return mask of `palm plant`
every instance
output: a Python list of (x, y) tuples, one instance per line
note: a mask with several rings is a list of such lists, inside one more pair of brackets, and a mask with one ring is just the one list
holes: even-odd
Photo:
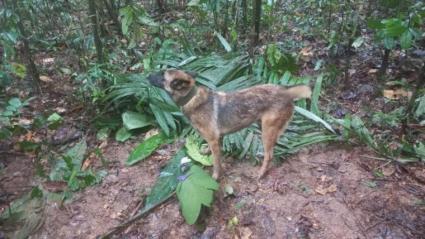
[[(157, 65), (163, 68), (177, 68), (198, 73), (197, 82), (204, 86), (222, 91), (232, 91), (249, 87), (260, 83), (273, 82), (266, 77), (275, 77), (276, 74), (269, 70), (268, 73), (258, 72), (267, 69), (264, 65), (260, 67), (252, 62), (248, 56), (243, 54), (233, 54), (222, 56), (211, 54), (207, 56), (200, 56), (180, 54), (170, 56), (165, 59), (158, 60)], [(165, 92), (150, 85), (146, 79), (147, 73), (127, 76), (127, 83), (111, 86), (107, 101), (128, 105), (132, 102), (138, 104), (142, 102), (146, 106), (143, 113), (153, 116), (159, 127), (167, 134), (171, 132), (197, 134), (194, 130), (185, 131), (189, 126), (176, 106)], [(299, 107), (297, 111), (303, 114), (295, 114), (294, 119), (287, 131), (279, 140), (275, 150), (277, 156), (293, 153), (308, 145), (326, 141), (334, 140), (336, 136), (330, 132), (331, 127), (317, 116), (309, 111)], [(223, 138), (223, 152), (241, 158), (248, 156), (254, 158), (262, 153), (261, 133), (257, 124)], [(309, 78), (294, 78), (289, 81), (287, 73), (284, 78), (286, 84), (298, 84)], [(329, 130), (324, 127), (317, 127), (317, 121), (325, 125)], [(304, 101), (298, 105), (305, 105)], [(318, 97), (314, 97), (316, 101)], [(312, 104), (317, 105), (317, 102)]]

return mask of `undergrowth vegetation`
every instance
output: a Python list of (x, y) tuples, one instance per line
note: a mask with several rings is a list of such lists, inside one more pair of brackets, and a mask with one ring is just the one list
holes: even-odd
[[(107, 166), (97, 145), (90, 149), (84, 137), (74, 146), (60, 147), (50, 140), (33, 137), (37, 132), (44, 131), (50, 134), (67, 122), (61, 107), (40, 109), (40, 102), (49, 94), (51, 81), (63, 86), (59, 91), (72, 95), (72, 100), (83, 106), (87, 120), (77, 127), (82, 130), (95, 129), (97, 143), (111, 139), (120, 142), (138, 138), (147, 132), (148, 136), (134, 148), (127, 161), (129, 166), (147, 158), (164, 144), (171, 144), (182, 138), (189, 139), (184, 152), (173, 161), (176, 165), (187, 154), (197, 162), (193, 165), (211, 165), (209, 157), (199, 154), (205, 142), (191, 126), (167, 93), (150, 85), (146, 78), (151, 73), (170, 68), (197, 72), (197, 84), (221, 91), (232, 91), (260, 84), (275, 84), (285, 86), (304, 84), (312, 86), (313, 94), (311, 100), (298, 101), (294, 117), (286, 133), (279, 139), (275, 149), (276, 159), (292, 154), (309, 145), (326, 142), (337, 141), (366, 145), (380, 156), (376, 159), (400, 163), (415, 162), (423, 163), (425, 159), (424, 130), (425, 123), (424, 66), (425, 51), (424, 38), (425, 4), (421, 1), (395, 1), (391, 0), (369, 1), (304, 0), (299, 1), (193, 0), (189, 1), (75, 0), (66, 1), (34, 0), (13, 1), (8, 0), (0, 2), (0, 142), (12, 142), (22, 150), (36, 154), (41, 178), (48, 181), (66, 182), (68, 193), (99, 183), (106, 171), (84, 165), (86, 159), (95, 155), (102, 159), (102, 168)], [(255, 125), (223, 138), (222, 147), (225, 154), (240, 159), (261, 160), (263, 153), (259, 125)], [(159, 188), (155, 187), (147, 201), (147, 209), (176, 189), (188, 222), (194, 223), (199, 213), (201, 204), (210, 206), (212, 198), (204, 198), (197, 202), (195, 212), (189, 212), (192, 203), (179, 192), (183, 190), (212, 193), (217, 187), (212, 181), (205, 182), (201, 189), (181, 184), (174, 178)], [(198, 177), (208, 177), (197, 166), (190, 169)], [(161, 192), (161, 187), (169, 188)]]

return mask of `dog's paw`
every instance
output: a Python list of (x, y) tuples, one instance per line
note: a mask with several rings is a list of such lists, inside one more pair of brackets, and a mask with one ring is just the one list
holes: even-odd
[(221, 175), (217, 172), (213, 172), (212, 177), (214, 180), (218, 180), (220, 176)]
[(264, 169), (262, 167), (257, 177), (257, 180), (260, 180), (264, 178), (267, 172), (267, 169)]

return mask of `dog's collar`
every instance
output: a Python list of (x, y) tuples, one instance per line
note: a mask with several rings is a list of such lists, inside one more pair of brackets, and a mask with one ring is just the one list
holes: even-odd
[(197, 93), (197, 88), (199, 87), (194, 86), (188, 93), (187, 95), (183, 97), (176, 101), (176, 104), (179, 106), (183, 106), (187, 104)]

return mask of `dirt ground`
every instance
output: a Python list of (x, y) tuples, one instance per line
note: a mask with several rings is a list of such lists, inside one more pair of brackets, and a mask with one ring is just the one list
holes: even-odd
[[(217, 193), (212, 209), (207, 211), (202, 223), (197, 226), (188, 226), (180, 214), (177, 200), (173, 199), (156, 209), (146, 217), (136, 222), (115, 238), (324, 238), (329, 239), (336, 238), (425, 238), (425, 184), (425, 169), (412, 166), (404, 167), (368, 159), (373, 154), (362, 148), (355, 148), (334, 144), (332, 145), (317, 145), (285, 159), (282, 163), (273, 167), (265, 179), (257, 181), (256, 177), (259, 167), (247, 161), (236, 161), (229, 159), (224, 162), (225, 174), (221, 179), (221, 190)], [(132, 215), (138, 210), (157, 177), (161, 168), (176, 150), (174, 146), (165, 146), (148, 159), (132, 167), (125, 167), (124, 163), (135, 142), (123, 144), (111, 143), (106, 147), (105, 156), (110, 163), (107, 175), (101, 184), (74, 194), (73, 201), (62, 207), (56, 201), (47, 201), (45, 209), (45, 221), (42, 227), (32, 238), (95, 238)], [(16, 162), (26, 162), (17, 158), (6, 162), (0, 182), (1, 190), (12, 190), (10, 185), (20, 185), (18, 189), (25, 189), (31, 182), (23, 180), (32, 174), (31, 170), (16, 174)], [(234, 189), (233, 195), (226, 196), (223, 189), (226, 184)], [(382, 173), (380, 177), (374, 176), (375, 169), (380, 169)]]

